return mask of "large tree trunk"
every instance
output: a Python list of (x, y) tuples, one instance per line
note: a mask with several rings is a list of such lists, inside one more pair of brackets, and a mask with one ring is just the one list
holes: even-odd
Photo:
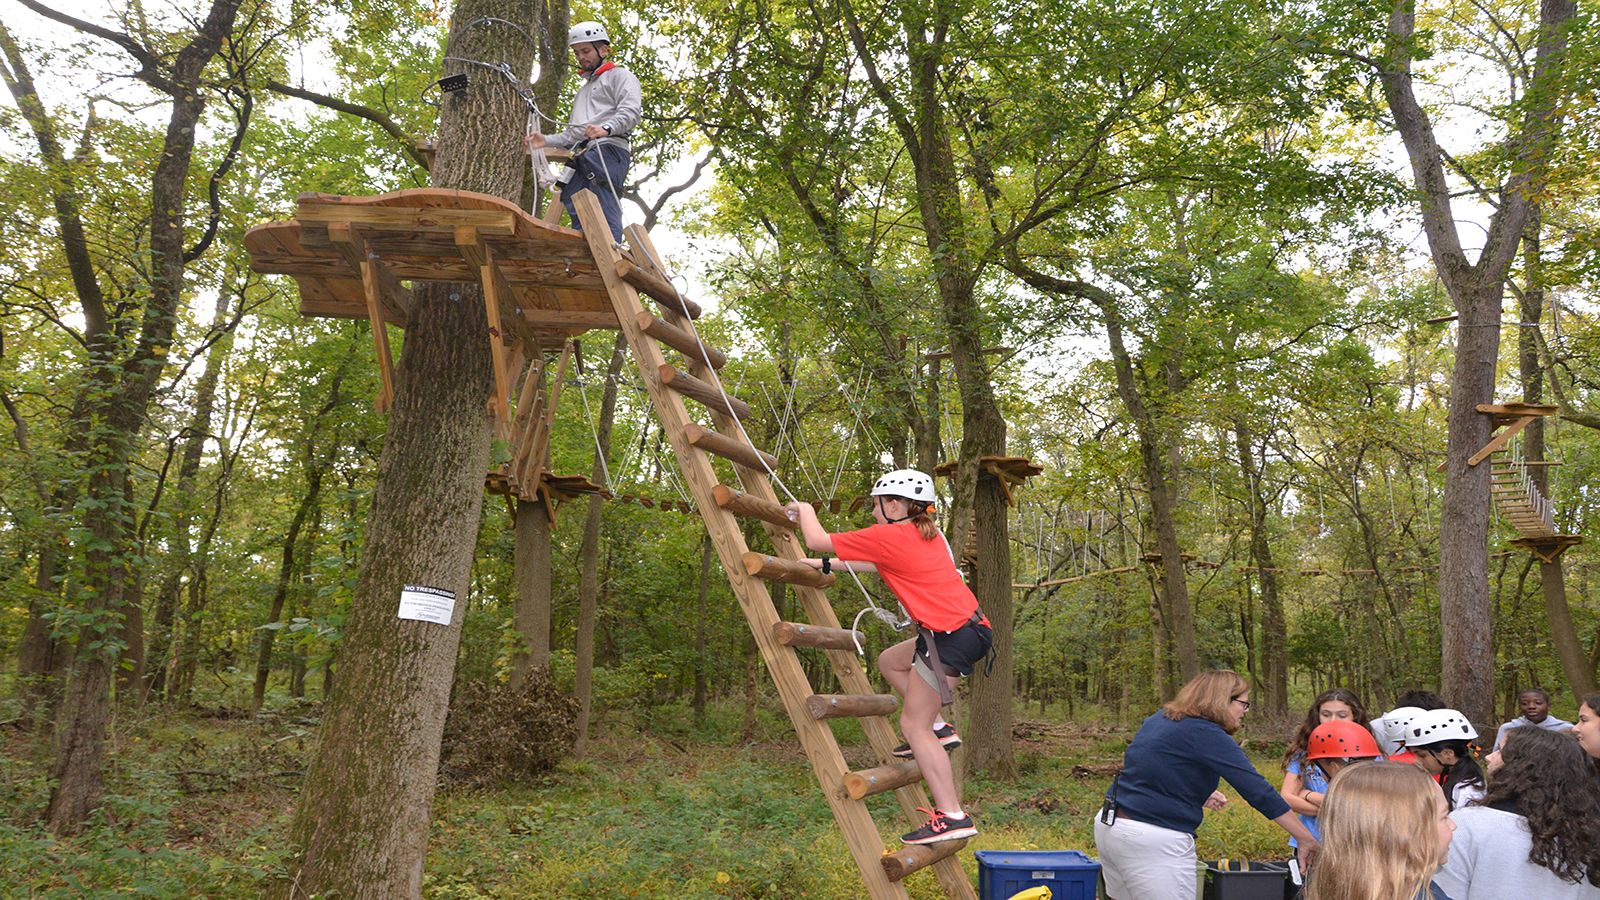
[(513, 691), (520, 691), (531, 673), (548, 667), (551, 648), (550, 636), (552, 616), (551, 525), (545, 501), (519, 501), (516, 506), (514, 565), (516, 592), (513, 614), (518, 640), (518, 647), (511, 660), (510, 686)]
[[(85, 589), (78, 652), (58, 720), (52, 794), (45, 816), (47, 827), (58, 834), (76, 831), (99, 804), (102, 788), (102, 756), (112, 670), (117, 664), (116, 635), (135, 574), (128, 569), (134, 552), (133, 510), (129, 504), (130, 470), (151, 397), (173, 339), (187, 259), (185, 246), (186, 184), (199, 119), (207, 99), (199, 87), (201, 75), (230, 32), (240, 0), (215, 0), (192, 40), (177, 51), (159, 85), (171, 96), (172, 106), (161, 155), (152, 176), (149, 245), (152, 263), (149, 295), (132, 349), (109, 321), (97, 286), (85, 292), (83, 280), (74, 277), (86, 318), (85, 335), (90, 367), (88, 497), (94, 501), (82, 521), (90, 540), (85, 556)], [(34, 4), (29, 7), (78, 27), (81, 23)], [(61, 219), (76, 218), (64, 211), (60, 196), (56, 205)], [(69, 255), (81, 255), (69, 245)]]
[[(397, 385), (358, 577), (339, 657), (340, 675), (325, 711), (318, 750), (308, 773), (290, 831), (297, 857), (284, 892), (295, 897), (318, 895), (384, 898), (420, 897), (439, 755), (481, 510), (490, 434), (484, 406), (491, 389), (488, 325), (478, 284), (423, 283), (415, 291), (416, 304), (396, 373)], [(520, 141), (527, 115), (516, 93), (474, 71), (472, 88), (444, 96), (433, 184), (517, 200), (526, 163)], [(461, 59), (506, 61), (515, 77), (526, 78), (532, 62), (531, 47), (518, 28), (492, 25), (496, 18), (530, 31), (540, 29), (528, 4), (519, 0), (463, 0), (455, 9), (445, 55)], [(450, 590), (456, 598), (450, 625), (397, 618), (399, 592), (406, 583)], [(448, 72), (467, 72), (460, 63), (446, 62)]]
[(1428, 116), (1414, 95), (1412, 65), (1416, 45), (1414, 4), (1399, 2), (1392, 8), (1383, 58), (1375, 61), (1379, 81), (1411, 165), (1426, 236), (1437, 273), (1457, 311), (1457, 351), (1451, 378), (1447, 432), (1446, 482), (1440, 528), (1441, 692), (1473, 721), (1490, 721), (1493, 710), (1493, 684), (1490, 600), (1487, 573), (1490, 466), (1468, 466), (1465, 461), (1489, 440), (1491, 418), (1475, 410), (1478, 404), (1492, 402), (1499, 343), (1502, 288), (1525, 228), (1531, 201), (1542, 190), (1547, 162), (1563, 110), (1561, 76), (1567, 49), (1566, 27), (1576, 13), (1574, 0), (1541, 0), (1539, 40), (1524, 118), (1506, 139), (1510, 175), (1498, 189), (1500, 201), (1491, 217), (1483, 249), (1476, 264), (1467, 260), (1457, 230), (1443, 154)]
[[(1538, 335), (1534, 328), (1542, 319), (1545, 296), (1542, 274), (1540, 230), (1542, 225), (1541, 207), (1536, 204), (1531, 207), (1523, 243), (1524, 267), (1527, 285), (1520, 298), (1520, 320), (1525, 326), (1518, 329), (1518, 359), (1524, 402), (1534, 404), (1542, 402), (1543, 374), (1538, 351)], [(1563, 557), (1558, 555), (1553, 561), (1540, 560), (1540, 578), (1548, 625), (1567, 683), (1575, 696), (1585, 696), (1596, 691), (1595, 672), (1583, 650), (1574, 625), (1565, 589)], [(1532, 464), (1546, 459), (1544, 418), (1535, 418), (1524, 431), (1524, 458)], [(1530, 474), (1541, 495), (1552, 500), (1547, 466), (1530, 465)]]

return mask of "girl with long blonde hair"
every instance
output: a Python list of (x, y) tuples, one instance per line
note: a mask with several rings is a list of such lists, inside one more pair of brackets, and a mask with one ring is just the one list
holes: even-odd
[(1441, 788), (1420, 769), (1412, 765), (1378, 761), (1357, 764), (1344, 771), (1329, 790), (1320, 812), (1322, 846), (1306, 884), (1306, 900), (1450, 900), (1432, 881), (1445, 858), (1454, 828)]

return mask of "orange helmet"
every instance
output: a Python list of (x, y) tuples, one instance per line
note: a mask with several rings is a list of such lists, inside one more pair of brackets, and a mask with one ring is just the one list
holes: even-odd
[(1381, 755), (1377, 742), (1365, 726), (1349, 720), (1331, 720), (1320, 725), (1309, 735), (1306, 759), (1311, 760), (1328, 758), (1339, 759), (1362, 758), (1373, 758)]

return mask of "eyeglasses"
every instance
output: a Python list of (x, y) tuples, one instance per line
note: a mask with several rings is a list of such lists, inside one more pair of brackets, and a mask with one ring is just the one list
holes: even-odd
[(1241, 704), (1247, 712), (1251, 707), (1251, 702), (1246, 699), (1235, 697), (1231, 701)]

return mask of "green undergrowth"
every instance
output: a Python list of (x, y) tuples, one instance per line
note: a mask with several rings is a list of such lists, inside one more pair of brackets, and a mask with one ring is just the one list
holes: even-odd
[[(663, 728), (661, 732), (624, 730), (595, 742), (591, 756), (523, 784), (471, 789), (446, 785), (436, 799), (424, 895), (437, 898), (620, 897), (857, 898), (862, 890), (844, 843), (795, 743), (769, 738), (746, 744), (691, 728)], [(164, 713), (119, 718), (110, 742), (107, 804), (89, 827), (71, 839), (49, 836), (36, 821), (48, 795), (48, 752), (37, 739), (12, 728), (0, 732), (0, 879), (11, 897), (77, 897), (95, 895), (257, 897), (287, 869), (286, 831), (300, 777), (313, 745), (314, 710), (282, 710), (256, 721), (215, 715)], [(1073, 768), (1102, 766), (1118, 759), (1127, 734), (1099, 726), (1029, 723), (1017, 729), (1017, 778), (1004, 780), (974, 774), (963, 795), (982, 830), (968, 850), (1093, 850), (1091, 819), (1108, 778)], [(1203, 858), (1282, 858), (1282, 833), (1238, 801), (1208, 816), (1198, 841)], [(907, 825), (890, 796), (869, 800), (887, 848)], [(907, 881), (913, 897), (943, 896), (930, 873)], [(859, 746), (849, 747), (852, 766), (869, 765)], [(962, 857), (975, 882), (977, 862), (968, 851)], [(1261, 755), (1256, 764), (1269, 772), (1274, 761)]]

